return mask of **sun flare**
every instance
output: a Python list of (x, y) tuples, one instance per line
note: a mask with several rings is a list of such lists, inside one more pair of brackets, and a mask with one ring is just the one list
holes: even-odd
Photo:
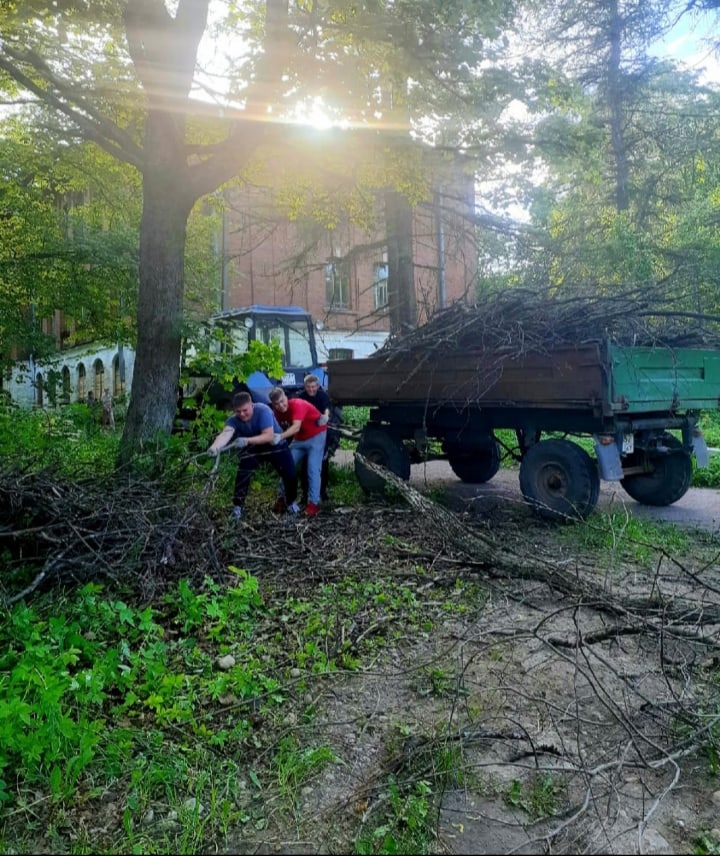
[(343, 122), (339, 119), (333, 118), (323, 100), (319, 95), (315, 97), (298, 102), (290, 114), (291, 118), (294, 122), (312, 127), (318, 130), (326, 130), (332, 127), (342, 126)]

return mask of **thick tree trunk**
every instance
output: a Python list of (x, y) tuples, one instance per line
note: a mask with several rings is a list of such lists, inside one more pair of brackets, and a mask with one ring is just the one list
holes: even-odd
[(623, 95), (621, 66), (623, 22), (619, 13), (617, 0), (610, 0), (610, 52), (608, 72), (608, 99), (610, 118), (610, 134), (615, 170), (615, 201), (618, 212), (627, 210), (629, 206), (628, 189), (628, 180), (629, 172), (623, 126)]
[(403, 334), (417, 327), (417, 306), (414, 279), (412, 235), (413, 226), (412, 209), (406, 198), (399, 192), (389, 189), (385, 194), (385, 211), (388, 253), (388, 303), (391, 334)]
[(120, 463), (128, 463), (136, 452), (170, 434), (176, 409), (180, 364), (184, 285), (184, 260), (187, 220), (194, 200), (188, 189), (188, 176), (182, 152), (182, 123), (171, 115), (156, 110), (150, 114), (147, 121), (145, 147), (147, 167), (144, 174), (143, 191), (143, 210), (140, 234), (138, 315), (138, 340), (130, 403), (121, 446)]

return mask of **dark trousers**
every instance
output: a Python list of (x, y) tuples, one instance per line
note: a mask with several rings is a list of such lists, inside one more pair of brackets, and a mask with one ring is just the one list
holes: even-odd
[(266, 463), (273, 467), (282, 480), (286, 501), (289, 506), (297, 497), (297, 480), (293, 458), (287, 445), (283, 444), (280, 449), (271, 445), (253, 446), (251, 451), (248, 447), (241, 452), (234, 487), (233, 503), (237, 506), (243, 506), (249, 490), (253, 474), (260, 464)]

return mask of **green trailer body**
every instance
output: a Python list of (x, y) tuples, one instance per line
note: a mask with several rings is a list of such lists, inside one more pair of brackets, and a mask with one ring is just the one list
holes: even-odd
[[(683, 496), (691, 483), (693, 454), (699, 466), (707, 466), (707, 448), (698, 429), (699, 412), (720, 406), (720, 351), (709, 349), (658, 347), (622, 347), (606, 342), (592, 342), (579, 346), (524, 353), (516, 349), (486, 351), (481, 348), (448, 354), (401, 351), (363, 359), (333, 361), (328, 365), (329, 392), (336, 405), (370, 406), (370, 416), (357, 451), (408, 479), (412, 462), (445, 456), (456, 474), (465, 481), (486, 481), (496, 473), (500, 458), (495, 433), (498, 429), (513, 429), (517, 435), (521, 488), (529, 501), (554, 513), (587, 515), (597, 502), (600, 477), (618, 481), (633, 498), (648, 504), (667, 505)], [(593, 460), (570, 437), (592, 438), (597, 460)], [(355, 466), (364, 488), (377, 487), (377, 479)], [(442, 448), (440, 454), (427, 440), (440, 440)]]
[(608, 358), (609, 397), (616, 412), (638, 413), (717, 409), (720, 402), (720, 352), (706, 349), (684, 349), (608, 346)]

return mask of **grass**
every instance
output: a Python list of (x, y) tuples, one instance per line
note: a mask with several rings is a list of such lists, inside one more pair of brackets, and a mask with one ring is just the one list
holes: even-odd
[(360, 835), (356, 843), (354, 852), (358, 854), (425, 854), (430, 852), (430, 846), (434, 839), (433, 789), (427, 780), (413, 781), (406, 783), (399, 782), (395, 777), (390, 777), (378, 798), (385, 809), (379, 815), (374, 817), (374, 827)]
[(505, 801), (510, 807), (523, 809), (535, 821), (555, 815), (559, 809), (563, 798), (565, 788), (560, 779), (551, 773), (538, 771), (525, 780), (513, 779), (505, 791)]
[[(595, 512), (583, 526), (559, 527), (557, 531), (557, 541), (580, 546), (583, 550), (595, 552), (608, 558), (612, 557), (645, 565), (656, 561), (660, 550), (675, 556), (689, 555), (695, 551), (705, 536), (692, 533), (673, 524), (660, 523), (635, 517), (623, 511)], [(712, 537), (708, 535), (708, 546), (712, 547)]]
[[(489, 594), (478, 580), (457, 578), (452, 584), (437, 588), (415, 545), (394, 540), (410, 557), (407, 574), (390, 576), (379, 566), (369, 573), (340, 575), (330, 582), (274, 589), (243, 570), (240, 552), (230, 585), (176, 581), (156, 604), (137, 603), (128, 587), (91, 584), (67, 590), (54, 589), (4, 609), (0, 630), (0, 852), (127, 853), (202, 853), (221, 848), (229, 831), (264, 830), (272, 823), (273, 806), (281, 806), (300, 828), (302, 792), (339, 765), (339, 755), (321, 730), (315, 731), (315, 686), (330, 677), (372, 669), (410, 640), (432, 642), (438, 621), (480, 615)], [(424, 757), (422, 767), (380, 780), (372, 814), (359, 810), (354, 853), (431, 852), (439, 796), (462, 766), (453, 748), (438, 740)], [(16, 460), (39, 461), (38, 450), (72, 475), (80, 466), (97, 477), (109, 472), (119, 438), (88, 422), (86, 411), (70, 408), (57, 414), (0, 412), (0, 449)], [(698, 547), (696, 534), (615, 514), (590, 525), (556, 529), (556, 539), (599, 555), (649, 562), (653, 546), (684, 556)], [(522, 782), (508, 795), (534, 819), (555, 813), (564, 796), (558, 780), (539, 777)], [(417, 692), (434, 700), (465, 696), (455, 668), (438, 662), (418, 672)], [(334, 504), (359, 505), (367, 501), (350, 468), (331, 467), (331, 496)], [(252, 486), (256, 502), (274, 495), (277, 478), (266, 472)], [(225, 502), (234, 476), (234, 464), (224, 461), (217, 502)], [(718, 852), (708, 835), (700, 837), (697, 852)], [(172, 440), (166, 455), (189, 455), (188, 447)]]
[[(298, 724), (311, 725), (316, 714), (312, 702), (296, 704), (323, 675), (358, 670), (381, 659), (399, 640), (429, 636), (436, 616), (480, 608), (486, 595), (475, 582), (459, 582), (440, 596), (430, 589), (422, 595), (415, 581), (426, 574), (419, 562), (411, 579), (348, 576), (306, 591), (272, 591), (239, 566), (231, 567), (235, 584), (221, 586), (208, 578), (198, 587), (183, 579), (168, 588), (160, 603), (137, 604), (128, 588), (91, 583), (75, 589), (52, 590), (6, 609), (0, 632), (0, 853), (32, 851), (40, 845), (52, 852), (82, 853), (93, 852), (203, 853), (215, 848), (230, 829), (260, 829), (270, 822), (267, 808), (275, 795), (295, 814), (300, 791), (339, 760), (330, 745), (303, 739), (286, 725), (289, 708)], [(0, 446), (15, 446), (15, 459), (31, 460), (39, 447), (73, 474), (82, 468), (97, 474), (112, 461), (120, 434), (101, 433), (85, 414), (69, 411), (54, 418), (32, 412), (0, 424)], [(365, 500), (351, 470), (331, 467), (331, 494), (335, 502), (356, 504)], [(418, 792), (406, 796), (392, 790), (391, 801), (403, 822), (420, 816), (424, 795)], [(274, 496), (277, 479), (273, 473), (261, 473), (252, 488), (256, 501), (264, 501), (264, 492)], [(235, 465), (221, 461), (218, 502), (231, 487)], [(445, 689), (440, 669), (428, 677), (439, 692)], [(167, 454), (189, 454), (179, 442)]]

